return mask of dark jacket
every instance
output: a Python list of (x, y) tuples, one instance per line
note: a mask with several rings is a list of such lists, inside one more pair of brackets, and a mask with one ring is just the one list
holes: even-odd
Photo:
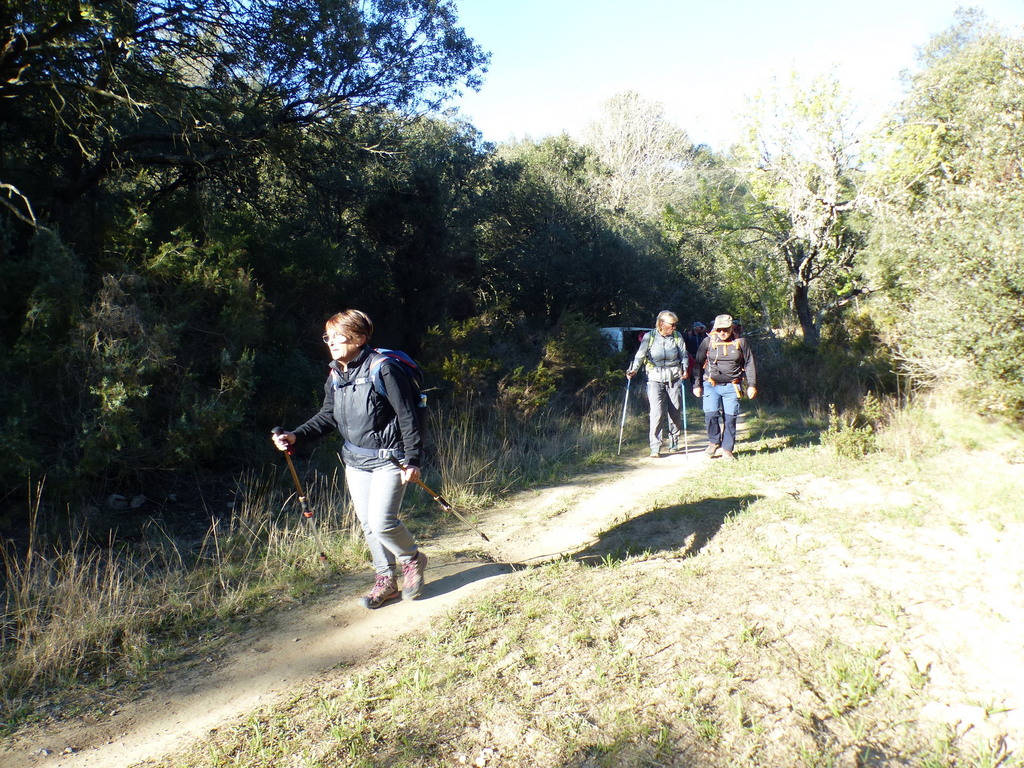
[(687, 351), (690, 356), (695, 358), (701, 343), (707, 338), (707, 333), (699, 335), (692, 332), (682, 334)]
[(387, 396), (378, 393), (369, 373), (377, 354), (364, 347), (345, 371), (337, 361), (330, 362), (332, 373), (325, 384), (325, 395), (321, 411), (294, 430), (298, 442), (314, 440), (336, 430), (347, 443), (341, 449), (345, 464), (361, 469), (374, 469), (389, 463), (386, 458), (364, 455), (351, 450), (350, 444), (365, 449), (386, 449), (403, 454), (403, 464), (420, 467), (422, 451), (422, 439), (415, 410), (414, 392), (408, 376), (399, 368), (399, 364), (387, 359), (380, 363), (380, 374)]
[(745, 338), (731, 339), (726, 342), (719, 341), (710, 334), (701, 344), (697, 352), (695, 365), (694, 386), (704, 386), (704, 382), (709, 380), (716, 384), (729, 383), (739, 383), (745, 378), (749, 387), (756, 387), (756, 367), (749, 341)]

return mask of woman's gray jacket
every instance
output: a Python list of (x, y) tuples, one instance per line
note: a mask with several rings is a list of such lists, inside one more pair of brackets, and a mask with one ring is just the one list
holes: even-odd
[(675, 330), (668, 338), (655, 330), (645, 334), (635, 355), (629, 370), (634, 372), (643, 364), (649, 380), (669, 384), (676, 382), (681, 378), (688, 365), (688, 355), (682, 335)]

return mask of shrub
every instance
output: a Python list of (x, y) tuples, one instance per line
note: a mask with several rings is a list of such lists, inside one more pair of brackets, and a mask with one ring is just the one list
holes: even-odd
[(869, 392), (864, 398), (859, 408), (853, 411), (840, 414), (834, 403), (829, 404), (829, 426), (822, 435), (822, 443), (831, 447), (842, 458), (861, 458), (877, 450), (876, 431), (881, 423), (882, 409), (880, 401)]

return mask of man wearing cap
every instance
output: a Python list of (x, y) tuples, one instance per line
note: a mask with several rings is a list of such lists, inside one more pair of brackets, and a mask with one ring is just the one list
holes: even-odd
[(735, 460), (734, 449), (736, 437), (736, 426), (744, 377), (747, 381), (746, 396), (752, 400), (756, 395), (756, 368), (752, 351), (748, 340), (737, 336), (734, 330), (732, 317), (726, 314), (716, 316), (711, 332), (698, 348), (694, 370), (694, 395), (702, 400), (709, 442), (706, 452), (709, 458), (713, 458), (721, 447), (723, 460)]

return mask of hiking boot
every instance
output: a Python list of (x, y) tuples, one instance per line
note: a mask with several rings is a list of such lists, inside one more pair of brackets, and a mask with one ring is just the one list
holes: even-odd
[(652, 449), (649, 455), (650, 458), (660, 458), (660, 452), (657, 450)]
[(736, 459), (734, 453), (730, 450), (723, 450), (721, 459), (728, 461), (735, 461)]
[(389, 574), (377, 574), (374, 585), (370, 591), (361, 601), (364, 607), (370, 609), (375, 609), (387, 602), (400, 596), (395, 578)]
[(714, 444), (709, 444), (705, 451), (708, 458), (713, 458), (716, 454), (720, 445)]
[(671, 438), (669, 447), (670, 451), (674, 452), (678, 451), (678, 442), (676, 438)]
[(427, 558), (425, 554), (419, 551), (414, 559), (402, 565), (403, 571), (403, 583), (402, 596), (404, 600), (410, 600), (418, 598), (422, 592), (424, 583), (423, 574), (427, 564)]

